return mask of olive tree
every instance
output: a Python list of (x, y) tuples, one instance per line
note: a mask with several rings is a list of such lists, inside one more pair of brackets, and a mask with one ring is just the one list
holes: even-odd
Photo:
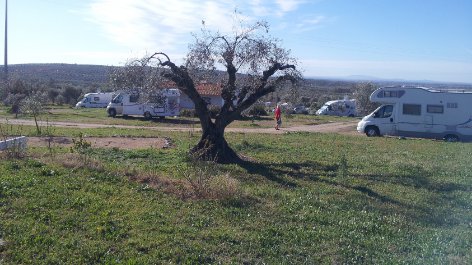
[(11, 108), (11, 110), (10, 111), (15, 114), (15, 118), (18, 118), (18, 115), (21, 101), (27, 96), (23, 94), (15, 94), (9, 93), (3, 103), (6, 106), (10, 106)]
[(26, 115), (32, 115), (34, 119), (37, 130), (37, 134), (39, 135), (41, 134), (41, 130), (38, 124), (38, 119), (42, 113), (43, 111), (43, 107), (47, 102), (48, 98), (46, 93), (38, 91), (33, 93), (29, 96), (23, 99), (20, 103), (20, 113), (22, 113)]
[(352, 96), (356, 101), (356, 109), (357, 113), (362, 115), (366, 115), (370, 113), (376, 109), (381, 104), (376, 102), (372, 102), (370, 99), (371, 94), (376, 90), (376, 88), (372, 82), (361, 82), (356, 86)]
[[(118, 83), (133, 80), (142, 87), (155, 87), (155, 83), (165, 82), (173, 84), (189, 97), (195, 105), (195, 113), (201, 122), (202, 134), (198, 143), (189, 152), (203, 159), (215, 161), (219, 163), (238, 163), (240, 158), (235, 151), (230, 148), (224, 136), (225, 128), (238, 117), (242, 112), (250, 107), (262, 97), (275, 91), (278, 86), (289, 82), (295, 89), (295, 82), (301, 78), (301, 73), (296, 68), (298, 60), (290, 56), (290, 51), (284, 48), (280, 40), (266, 36), (270, 26), (264, 21), (248, 25), (235, 14), (233, 21), (233, 27), (230, 34), (224, 34), (220, 32), (212, 32), (204, 28), (200, 34), (193, 34), (194, 40), (189, 46), (189, 50), (184, 60), (184, 65), (178, 67), (165, 52), (156, 53), (144, 60), (135, 60), (133, 64), (127, 65), (128, 73), (135, 72), (128, 78), (123, 78), (127, 74), (115, 75), (114, 79)], [(197, 91), (195, 86), (203, 79), (207, 82), (215, 83), (221, 86), (224, 103), (214, 120), (210, 116), (207, 103)], [(158, 68), (151, 72), (154, 67)]]

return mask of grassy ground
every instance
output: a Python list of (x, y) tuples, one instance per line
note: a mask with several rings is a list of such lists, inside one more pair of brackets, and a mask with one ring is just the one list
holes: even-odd
[[(217, 165), (195, 161), (185, 155), (190, 146), (196, 143), (199, 135), (190, 136), (188, 132), (160, 132), (145, 130), (110, 129), (81, 129), (85, 135), (151, 135), (172, 137), (176, 147), (168, 150), (153, 149), (121, 150), (117, 149), (77, 148), (73, 154), (66, 148), (28, 148), (26, 156), (20, 159), (9, 158), (5, 152), (0, 162), (0, 259), (2, 264), (206, 264), (214, 263), (231, 264), (355, 264), (469, 264), (472, 259), (472, 149), (470, 144), (437, 142), (425, 140), (397, 140), (393, 138), (372, 138), (313, 133), (294, 133), (281, 135), (228, 133), (226, 137), (232, 148), (253, 159), (240, 165)], [(78, 135), (79, 130), (54, 128), (55, 135)], [(24, 126), (10, 130), (34, 131), (34, 127)]]

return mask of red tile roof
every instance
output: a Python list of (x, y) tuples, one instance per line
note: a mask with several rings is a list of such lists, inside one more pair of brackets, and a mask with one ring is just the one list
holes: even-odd
[[(197, 83), (196, 82), (195, 87), (197, 91), (200, 95), (205, 95), (220, 96), (222, 93), (222, 88), (221, 84), (215, 83)], [(170, 82), (164, 85), (164, 86), (172, 88), (177, 88), (175, 84), (176, 83)], [(182, 91), (179, 92), (183, 93)]]
[(198, 83), (195, 88), (199, 93), (201, 95), (209, 95), (220, 96), (222, 93), (222, 88), (220, 84), (214, 83)]

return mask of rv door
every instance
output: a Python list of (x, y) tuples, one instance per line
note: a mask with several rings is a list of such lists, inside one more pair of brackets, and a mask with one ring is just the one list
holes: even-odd
[(123, 112), (123, 94), (121, 93), (116, 96), (116, 97), (112, 99), (111, 103), (113, 103), (116, 113), (117, 114), (122, 114)]
[(384, 105), (384, 106), (380, 108), (374, 113), (375, 123), (379, 129), (380, 135), (394, 135), (396, 130), (396, 126), (394, 109), (394, 105)]

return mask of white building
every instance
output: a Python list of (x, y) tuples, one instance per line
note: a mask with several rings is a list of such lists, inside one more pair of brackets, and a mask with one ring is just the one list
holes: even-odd
[[(203, 99), (207, 101), (209, 107), (214, 106), (223, 106), (224, 101), (221, 95), (222, 93), (222, 88), (220, 84), (214, 83), (199, 83), (194, 85), (197, 91), (202, 97)], [(193, 102), (186, 94), (181, 91), (180, 101), (180, 105), (181, 109), (195, 109), (195, 106)]]

